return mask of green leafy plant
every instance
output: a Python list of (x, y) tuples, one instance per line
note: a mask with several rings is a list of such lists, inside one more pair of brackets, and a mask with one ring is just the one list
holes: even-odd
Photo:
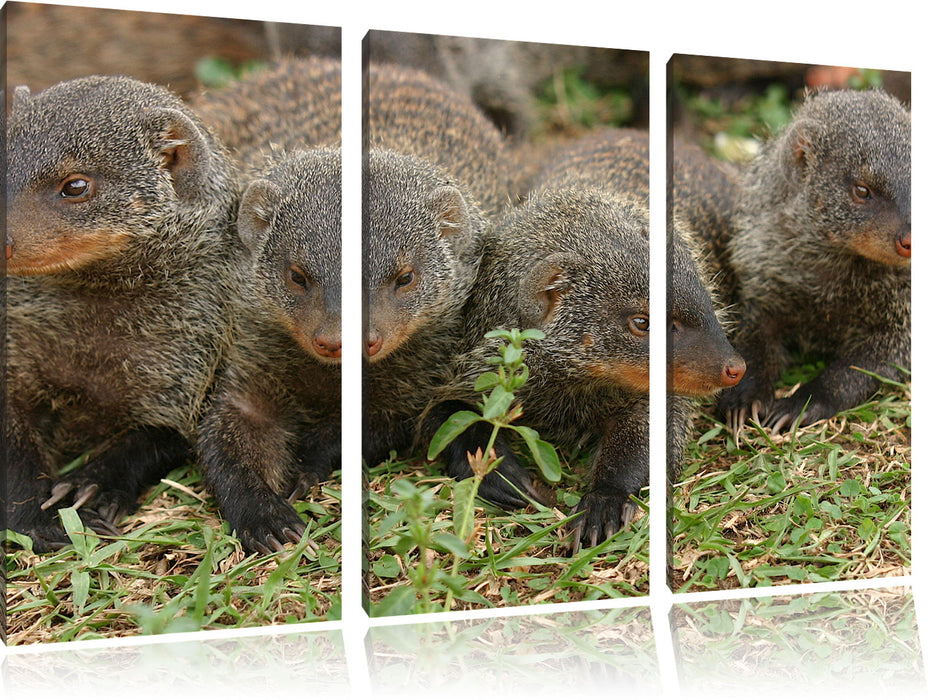
[[(557, 451), (530, 428), (515, 424), (523, 411), (516, 394), (529, 378), (522, 343), (544, 337), (539, 330), (492, 331), (487, 337), (503, 341), (489, 361), (492, 369), (476, 379), (475, 388), (482, 395), (476, 410), (458, 411), (438, 430), (430, 444), (429, 458), (435, 457), (467, 428), (481, 421), (491, 426), (492, 435), (471, 459), (474, 476), (454, 483), (448, 478), (402, 476), (396, 472), (411, 474), (415, 466), (391, 459), (376, 469), (369, 502), (376, 515), (371, 524), (373, 593), (390, 589), (370, 607), (375, 616), (451, 610), (456, 607), (484, 607), (638, 594), (645, 584), (646, 529), (569, 560), (565, 555), (561, 530), (570, 519), (557, 516), (556, 511), (540, 504), (508, 515), (493, 511), (480, 521), (475, 517), (478, 488), (482, 479), (501, 462), (492, 447), (505, 430), (520, 437), (530, 456), (546, 480), (558, 482), (561, 470)], [(633, 563), (632, 583), (610, 583), (597, 574), (596, 565), (620, 568), (624, 560)]]
[(499, 346), (498, 353), (486, 360), (497, 369), (480, 374), (473, 389), (478, 393), (487, 391), (478, 405), (480, 412), (465, 410), (456, 412), (437, 430), (430, 443), (427, 457), (432, 461), (457, 437), (467, 429), (478, 422), (485, 422), (493, 426), (486, 450), (468, 458), (475, 476), (475, 492), (481, 479), (496, 467), (503, 458), (496, 455), (493, 448), (500, 431), (506, 429), (513, 431), (524, 440), (535, 463), (546, 480), (552, 483), (559, 481), (561, 470), (558, 456), (553, 446), (542, 440), (533, 428), (513, 424), (522, 414), (522, 407), (516, 399), (516, 393), (529, 379), (529, 369), (525, 362), (525, 352), (522, 345), (525, 341), (545, 338), (541, 330), (531, 329), (521, 331), (517, 329), (506, 330), (498, 329), (485, 334), (486, 338), (500, 338), (506, 341)]

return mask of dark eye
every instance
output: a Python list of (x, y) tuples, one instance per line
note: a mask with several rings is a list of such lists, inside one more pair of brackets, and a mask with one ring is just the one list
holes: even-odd
[(638, 336), (643, 336), (649, 333), (649, 317), (639, 314), (628, 317), (628, 327), (631, 333)]
[(416, 277), (412, 269), (408, 269), (398, 276), (395, 281), (395, 287), (398, 289), (404, 288), (410, 286)]
[(72, 201), (86, 201), (93, 193), (94, 188), (92, 179), (86, 175), (75, 174), (68, 177), (62, 182), (59, 188), (59, 193), (62, 198)]
[(862, 182), (857, 182), (852, 185), (852, 196), (856, 202), (861, 202), (869, 200), (872, 195), (871, 189)]
[(308, 282), (307, 278), (301, 269), (294, 265), (292, 265), (288, 270), (288, 278), (291, 285), (302, 290), (308, 290)]

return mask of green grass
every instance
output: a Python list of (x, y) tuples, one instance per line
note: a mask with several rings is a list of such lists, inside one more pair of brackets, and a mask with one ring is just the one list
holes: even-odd
[(909, 574), (910, 561), (910, 383), (889, 387), (866, 403), (819, 424), (799, 429), (793, 434), (775, 436), (749, 424), (736, 445), (724, 425), (712, 419), (710, 405), (697, 420), (698, 439), (689, 445), (684, 473), (674, 493), (674, 589), (678, 592), (868, 578)]
[(647, 594), (648, 590), (648, 521), (645, 508), (631, 526), (606, 542), (569, 557), (568, 516), (583, 493), (579, 477), (565, 468), (554, 507), (530, 505), (525, 510), (508, 513), (476, 504), (473, 530), (465, 542), (456, 537), (453, 514), (454, 491), (466, 483), (434, 475), (423, 461), (391, 459), (370, 470), (369, 529), (371, 614), (376, 616), (588, 600)]
[(305, 536), (318, 547), (313, 555), (303, 548), (290, 547), (283, 556), (246, 556), (205, 494), (196, 470), (189, 468), (174, 471), (148, 493), (139, 510), (122, 523), (122, 538), (106, 538), (86, 531), (72, 508), (59, 511), (73, 544), (57, 552), (45, 555), (32, 554), (27, 537), (7, 533), (24, 548), (7, 550), (8, 644), (23, 644), (108, 638), (132, 635), (236, 628), (260, 625), (329, 620), (340, 618), (340, 492), (336, 481), (325, 482), (313, 490), (313, 501), (297, 503), (296, 508), (309, 522)]
[(626, 89), (599, 87), (584, 77), (583, 67), (558, 70), (551, 79), (544, 82), (536, 95), (537, 120), (531, 139), (542, 135), (569, 132), (579, 132), (598, 127), (620, 127), (629, 125), (635, 118), (635, 107), (634, 100)]

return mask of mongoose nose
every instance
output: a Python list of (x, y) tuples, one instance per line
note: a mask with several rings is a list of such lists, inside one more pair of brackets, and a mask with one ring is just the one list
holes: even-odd
[(728, 362), (723, 369), (721, 378), (723, 386), (730, 387), (738, 384), (744, 375), (746, 370), (746, 363), (741, 357)]
[(371, 357), (377, 354), (381, 348), (383, 341), (382, 336), (378, 334), (375, 334), (368, 337), (368, 353)]
[[(911, 234), (908, 230), (906, 234), (896, 239), (895, 244), (896, 250), (899, 255), (909, 258), (911, 257)], [(9, 251), (8, 256), (9, 258)]]
[(342, 344), (340, 339), (336, 340), (325, 336), (316, 336), (313, 340), (313, 347), (316, 353), (324, 357), (337, 358), (341, 357)]

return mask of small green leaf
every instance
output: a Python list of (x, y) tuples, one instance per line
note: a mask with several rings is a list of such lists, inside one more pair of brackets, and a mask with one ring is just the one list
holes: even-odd
[(463, 559), (468, 559), (471, 555), (464, 541), (450, 533), (440, 532), (435, 535), (433, 539), (433, 549), (454, 554)]
[(551, 444), (540, 439), (538, 433), (533, 429), (526, 426), (513, 426), (509, 426), (522, 436), (530, 451), (532, 457), (538, 466), (543, 477), (550, 483), (555, 483), (559, 481), (561, 476), (561, 466), (557, 452)]
[(853, 497), (859, 495), (861, 492), (861, 485), (856, 479), (846, 479), (839, 488), (840, 495), (847, 497)]
[(466, 538), (470, 532), (474, 519), (474, 503), (478, 487), (478, 480), (474, 478), (457, 481), (452, 488), (454, 532), (461, 538)]
[(523, 352), (522, 347), (511, 345), (505, 347), (504, 356), (505, 364), (512, 366), (519, 364), (523, 356)]
[(865, 517), (857, 528), (857, 533), (860, 538), (867, 541), (871, 539), (875, 531), (874, 523), (870, 517)]
[(494, 387), (486, 398), (484, 403), (483, 418), (490, 420), (505, 415), (508, 411), (514, 399), (513, 393), (509, 392), (503, 387), (499, 385)]
[(767, 477), (766, 484), (770, 493), (775, 494), (779, 493), (786, 488), (786, 481), (782, 474), (778, 472), (774, 472)]
[(86, 529), (79, 516), (74, 508), (64, 508), (59, 510), (59, 515), (62, 521), (63, 526), (77, 553), (85, 560), (100, 542), (98, 537), (86, 533)]
[(73, 589), (73, 601), (77, 614), (82, 614), (87, 601), (90, 588), (90, 575), (88, 571), (81, 570), (73, 573), (71, 577), (71, 581)]
[(376, 617), (393, 616), (407, 614), (414, 611), (416, 600), (416, 592), (411, 586), (399, 586), (393, 590), (371, 609), (372, 614)]
[(32, 539), (28, 536), (8, 529), (5, 536), (7, 541), (17, 544), (23, 549), (31, 552), (33, 546)]
[(401, 571), (400, 565), (397, 558), (389, 554), (385, 554), (371, 564), (371, 573), (375, 576), (383, 578), (395, 578), (399, 576)]
[(540, 340), (545, 339), (546, 335), (542, 330), (534, 328), (530, 328), (532, 329), (527, 329), (521, 332), (519, 337), (520, 341), (533, 340)]
[(428, 459), (433, 460), (438, 456), (445, 447), (469, 427), (483, 418), (479, 415), (470, 411), (458, 411), (447, 419), (435, 433), (430, 443), (428, 453)]
[(488, 390), (496, 386), (500, 383), (500, 378), (498, 374), (494, 372), (483, 372), (477, 379), (474, 386), (474, 392), (480, 392)]

